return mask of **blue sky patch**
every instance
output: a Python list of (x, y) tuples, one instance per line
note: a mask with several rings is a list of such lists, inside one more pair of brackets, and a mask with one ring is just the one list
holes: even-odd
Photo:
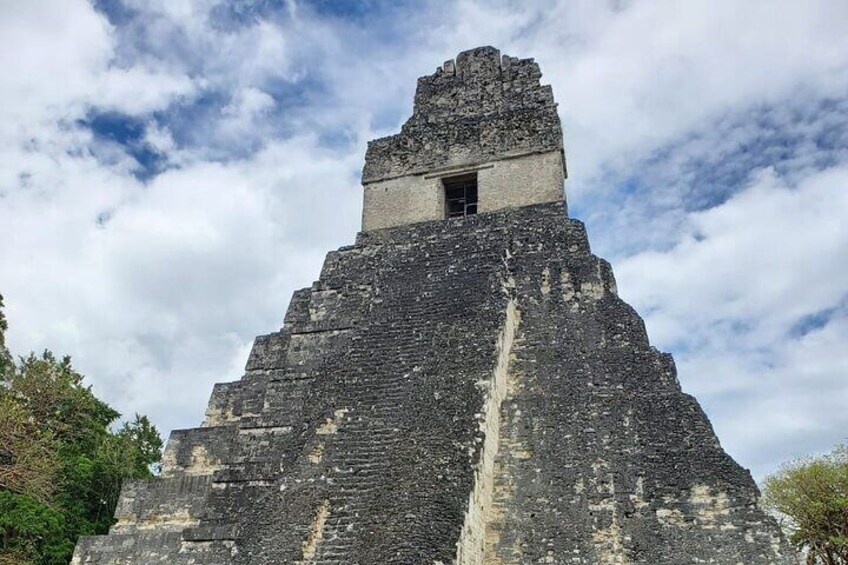
[(78, 125), (89, 128), (92, 132), (96, 140), (114, 143), (122, 147), (139, 165), (133, 173), (141, 181), (149, 180), (164, 169), (167, 159), (144, 140), (146, 129), (145, 122), (135, 117), (115, 112), (100, 112), (92, 111), (86, 118), (78, 121)]
[(810, 333), (826, 326), (832, 319), (838, 308), (829, 308), (805, 316), (796, 322), (792, 327), (789, 332), (790, 337), (795, 338), (800, 338)]
[(119, 26), (124, 25), (131, 21), (137, 14), (135, 10), (129, 7), (120, 0), (92, 0), (93, 7), (100, 13), (104, 14), (112, 25)]
[(709, 127), (702, 125), (652, 151), (642, 159), (616, 169), (609, 169), (592, 181), (588, 191), (571, 206), (572, 215), (583, 218), (592, 226), (603, 226), (604, 230), (595, 241), (598, 249), (615, 259), (648, 249), (666, 251), (677, 242), (676, 230), (682, 227), (687, 214), (707, 210), (721, 205), (748, 186), (759, 171), (769, 168), (790, 185), (813, 170), (821, 170), (848, 161), (848, 100), (791, 98), (772, 105), (760, 105), (732, 113), (712, 121)]
[(634, 185), (629, 178), (617, 181), (616, 192), (631, 195), (635, 193), (634, 187), (654, 191), (673, 186), (686, 211), (700, 211), (720, 205), (750, 182), (752, 172), (772, 167), (779, 175), (791, 178), (798, 168), (811, 166), (820, 169), (832, 166), (846, 157), (845, 152), (848, 147), (848, 99), (840, 102), (825, 100), (784, 100), (779, 104), (754, 108), (719, 119), (712, 128), (702, 128), (656, 150), (632, 168), (642, 180), (641, 185)]
[(165, 110), (153, 113), (153, 118), (159, 126), (169, 129), (177, 145), (185, 147), (204, 146), (210, 142), (209, 131), (220, 118), (222, 108), (230, 102), (230, 96), (224, 92), (208, 91), (194, 99), (173, 104)]
[(296, 80), (287, 79), (280, 77), (271, 79), (262, 85), (262, 90), (273, 97), (281, 111), (292, 110), (315, 104), (316, 101), (327, 97), (328, 93), (325, 81), (315, 72), (307, 72)]
[(140, 142), (143, 138), (145, 131), (145, 127), (144, 122), (137, 118), (123, 114), (110, 112), (100, 113), (95, 112), (89, 115), (87, 119), (81, 121), (81, 124), (89, 127), (96, 136), (102, 139), (107, 139), (123, 145), (131, 144)]
[(210, 12), (210, 23), (218, 30), (231, 31), (246, 26), (252, 25), (264, 19), (281, 17), (286, 11), (286, 0), (231, 0), (222, 2), (213, 7)]
[(393, 2), (387, 2), (380, 0), (341, 1), (336, 0), (307, 0), (302, 4), (308, 7), (320, 16), (342, 19), (349, 21), (359, 21), (381, 15), (388, 15), (423, 3), (417, 0), (405, 0)]

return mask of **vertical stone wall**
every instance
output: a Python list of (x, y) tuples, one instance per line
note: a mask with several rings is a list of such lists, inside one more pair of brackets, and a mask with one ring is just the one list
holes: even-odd
[(414, 175), (379, 181), (364, 185), (363, 196), (362, 230), (366, 231), (441, 219), (445, 217), (444, 189), (440, 178), (434, 176)]
[(438, 173), (405, 176), (371, 183), (364, 186), (364, 199), (362, 229), (368, 231), (446, 218), (443, 179), (469, 172), (477, 174), (479, 206), (479, 212), (490, 212), (510, 207), (517, 207), (548, 202), (564, 202), (564, 173), (562, 153), (557, 150), (490, 162), (482, 165), (452, 169)]
[(480, 212), (490, 212), (511, 207), (517, 207), (550, 202), (564, 202), (564, 166), (562, 153), (557, 151), (535, 154), (494, 162), (490, 168), (483, 168), (478, 172), (479, 208)]

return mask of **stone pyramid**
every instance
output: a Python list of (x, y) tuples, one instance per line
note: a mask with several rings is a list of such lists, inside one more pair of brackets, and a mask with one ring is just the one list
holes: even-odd
[(171, 433), (160, 478), (125, 485), (110, 534), (80, 540), (73, 564), (399, 564), (790, 564), (794, 559), (775, 522), (756, 507), (756, 483), (722, 449), (698, 401), (680, 390), (671, 356), (652, 348), (639, 315), (618, 297), (610, 264), (591, 253), (583, 223), (568, 217), (563, 192), (565, 173), (561, 126), (550, 86), (540, 86), (540, 67), (531, 59), (513, 59), (489, 47), (467, 51), (418, 81), (414, 113), (399, 134), (370, 142), (365, 160), (363, 228), (353, 245), (329, 252), (318, 281), (294, 294), (281, 331), (257, 338), (241, 380), (215, 385), (203, 426)]

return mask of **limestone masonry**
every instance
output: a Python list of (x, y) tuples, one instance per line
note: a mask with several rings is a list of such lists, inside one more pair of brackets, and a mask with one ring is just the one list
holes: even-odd
[(641, 317), (617, 296), (611, 265), (591, 253), (583, 224), (567, 217), (563, 194), (564, 165), (561, 127), (550, 87), (540, 86), (539, 66), (486, 47), (465, 52), (418, 82), (414, 114), (398, 134), (369, 143), (364, 172), (363, 230), (354, 244), (328, 254), (318, 281), (294, 294), (280, 332), (257, 337), (242, 380), (215, 385), (203, 427), (173, 432), (167, 445), (161, 478), (125, 485), (110, 535), (81, 539), (74, 564), (506, 565), (511, 564), (791, 564), (794, 558), (773, 520), (756, 508), (757, 490), (751, 476), (724, 452), (696, 399), (680, 391), (672, 358), (650, 346)]
[(455, 61), (448, 61), (433, 75), (419, 78), (416, 92), (414, 112), (399, 134), (369, 142), (362, 179), (364, 187), (363, 231), (445, 218), (445, 205), (441, 178), (475, 172), (478, 178), (480, 212), (490, 212), (506, 208), (546, 202), (562, 202), (565, 168), (560, 121), (550, 86), (540, 86), (541, 71), (535, 62), (500, 55), (494, 48), (482, 48), (460, 53)]

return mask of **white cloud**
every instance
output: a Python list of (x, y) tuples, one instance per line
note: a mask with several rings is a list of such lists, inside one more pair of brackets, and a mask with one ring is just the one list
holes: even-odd
[(696, 316), (704, 326), (724, 320), (761, 322), (766, 326), (758, 328), (768, 339), (787, 331), (797, 319), (836, 304), (848, 291), (848, 271), (842, 266), (848, 263), (848, 224), (842, 220), (848, 216), (848, 166), (813, 174), (796, 187), (787, 186), (769, 170), (758, 174), (750, 187), (724, 204), (703, 212), (690, 214), (687, 228), (677, 237), (680, 243), (668, 252), (648, 252), (635, 255), (618, 264), (617, 273), (639, 308), (655, 312), (651, 317), (663, 330), (656, 337), (662, 343), (674, 343)]
[(183, 97), (189, 97), (195, 94), (196, 85), (185, 75), (171, 75), (140, 67), (135, 67), (129, 69), (111, 68), (99, 75), (92, 85), (92, 90), (87, 101), (96, 104), (102, 108), (121, 112), (132, 115), (142, 114), (167, 107), (173, 100)]
[(109, 61), (112, 41), (110, 26), (104, 19), (95, 13), (83, 2), (71, 0), (54, 6), (36, 2), (6, 3), (3, 8), (3, 16), (0, 20), (0, 61), (4, 69), (4, 79), (0, 85), (0, 93), (5, 103), (0, 108), (3, 123), (8, 127), (10, 119), (13, 125), (18, 125), (19, 119), (37, 113), (48, 119), (55, 119), (71, 104), (76, 103), (92, 91), (90, 81), (95, 73), (105, 68)]
[(83, 117), (88, 107), (94, 104), (133, 114), (160, 108), (176, 97), (190, 95), (194, 89), (192, 81), (186, 76), (151, 70), (143, 65), (126, 69), (113, 66), (114, 30), (105, 19), (82, 0), (68, 0), (60, 3), (26, 2), (4, 5), (0, 26), (0, 62), (4, 70), (4, 79), (0, 84), (0, 97), (4, 102), (0, 108), (0, 141), (6, 143), (44, 133), (52, 135), (51, 127), (58, 121)]
[(581, 21), (570, 14), (572, 6), (563, 4), (553, 17), (547, 18), (537, 38), (548, 75), (562, 87), (557, 89), (569, 135), (574, 174), (586, 179), (602, 164), (622, 166), (708, 119), (717, 119), (730, 110), (758, 104), (777, 103), (794, 92), (809, 88), (823, 96), (840, 95), (848, 85), (848, 39), (839, 24), (848, 16), (848, 6), (835, 2), (686, 2), (660, 1), (631, 3), (621, 10), (587, 18), (602, 24), (580, 34), (579, 47), (565, 56), (544, 45), (545, 31), (564, 20)]
[[(667, 252), (646, 251), (619, 263), (616, 270), (622, 296), (646, 315), (646, 324), (656, 346), (679, 351), (677, 358), (683, 387), (696, 395), (717, 418), (714, 424), (729, 451), (744, 459), (747, 453), (762, 459), (763, 444), (769, 447), (768, 460), (752, 460), (761, 474), (778, 460), (791, 458), (800, 449), (825, 449), (842, 440), (848, 419), (838, 407), (848, 402), (848, 359), (841, 346), (848, 337), (844, 303), (848, 296), (848, 226), (843, 219), (848, 217), (848, 167), (842, 166), (807, 176), (798, 186), (788, 186), (770, 170), (759, 172), (748, 188), (721, 205), (703, 212), (690, 214), (676, 246)], [(822, 327), (803, 328), (806, 319), (833, 308), (833, 317), (823, 316)], [(806, 441), (795, 444), (797, 435)]]
[[(73, 354), (96, 388), (122, 410), (152, 413), (165, 428), (196, 422), (214, 382), (237, 378), (240, 374), (224, 372), (232, 367), (232, 358), (256, 333), (274, 331), (281, 323), (287, 300), (295, 288), (308, 285), (317, 274), (325, 251), (352, 238), (357, 225), (351, 216), (338, 218), (337, 209), (355, 209), (360, 198), (349, 168), (357, 166), (358, 156), (344, 159), (328, 155), (307, 137), (273, 144), (250, 159), (225, 164), (201, 162), (161, 174), (143, 188), (129, 174), (95, 176), (91, 171), (66, 168), (56, 174), (65, 181), (48, 195), (15, 190), (0, 209), (0, 221), (14, 236), (3, 252), (3, 265), (17, 265), (15, 271), (3, 270), (2, 283), (13, 331), (9, 338), (15, 350), (45, 346)], [(307, 213), (336, 219), (316, 232)], [(105, 213), (109, 219), (98, 225), (97, 216)]]
[(244, 138), (252, 139), (258, 130), (264, 132), (267, 139), (273, 133), (273, 129), (267, 126), (266, 120), (269, 113), (275, 104), (274, 98), (268, 94), (256, 88), (248, 87), (237, 90), (230, 104), (222, 108), (222, 117), (217, 126), (217, 135), (233, 144), (237, 144)]

